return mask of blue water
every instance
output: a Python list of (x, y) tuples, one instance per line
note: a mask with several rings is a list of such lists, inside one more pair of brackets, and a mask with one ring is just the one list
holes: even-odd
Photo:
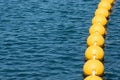
[[(91, 25), (91, 19), (93, 18), (95, 9), (97, 8), (97, 4), (99, 3), (99, 0), (0, 0), (0, 80), (83, 80), (83, 73), (82, 69), (85, 59), (84, 54), (86, 47), (86, 40), (88, 36), (88, 30)], [(105, 49), (105, 62), (104, 60), (105, 70), (104, 79), (107, 80), (120, 80), (120, 64), (119, 66), (120, 61), (119, 56), (120, 58), (120, 46), (119, 48), (120, 42), (120, 6), (120, 1), (116, 0), (116, 2), (112, 10), (112, 12), (109, 18), (110, 18), (107, 27), (107, 32), (104, 51)]]

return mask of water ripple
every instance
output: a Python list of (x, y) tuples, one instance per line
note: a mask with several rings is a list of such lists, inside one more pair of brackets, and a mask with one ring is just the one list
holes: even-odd
[[(91, 20), (94, 15), (93, 15), (99, 1), (95, 0), (91, 1), (92, 0), (74, 0), (76, 1), (70, 0), (10, 0), (4, 1), (6, 0), (0, 0), (0, 56), (0, 80), (78, 80), (83, 79), (83, 73), (82, 69), (84, 62), (84, 52), (86, 48), (86, 41), (88, 34), (88, 30), (91, 25)], [(106, 70), (104, 78), (110, 80), (114, 79), (115, 80), (119, 80), (119, 70), (120, 66), (118, 65), (120, 61), (119, 58), (119, 45), (120, 41), (119, 36), (119, 15), (118, 15), (120, 10), (119, 7), (119, 2), (118, 0), (115, 6), (112, 11), (108, 25), (107, 24), (108, 32), (106, 37), (105, 52), (105, 66)]]

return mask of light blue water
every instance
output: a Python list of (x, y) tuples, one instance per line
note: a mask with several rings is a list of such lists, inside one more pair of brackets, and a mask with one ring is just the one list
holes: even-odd
[[(83, 80), (83, 73), (82, 69), (84, 62), (84, 52), (86, 48), (86, 40), (88, 36), (88, 30), (91, 25), (91, 20), (93, 16), (95, 10), (99, 1), (97, 0), (0, 0), (0, 80)], [(120, 78), (120, 64), (119, 66), (120, 61), (119, 56), (120, 58), (120, 52), (119, 48), (120, 42), (120, 18), (119, 20), (120, 14), (120, 1), (116, 0), (116, 3), (113, 8), (107, 27), (107, 32), (105, 46), (105, 63), (104, 61), (105, 69), (105, 74), (104, 76), (105, 80), (119, 80)]]

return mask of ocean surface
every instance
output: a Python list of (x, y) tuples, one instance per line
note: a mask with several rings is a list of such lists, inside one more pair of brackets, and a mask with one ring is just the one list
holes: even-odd
[[(99, 2), (99, 0), (0, 0), (0, 80), (83, 80), (84, 76), (83, 77), (83, 72), (82, 70), (85, 60), (84, 54), (87, 47), (86, 42), (86, 40), (89, 34), (88, 32), (89, 28), (91, 25), (91, 19), (92, 19), (94, 15), (94, 11), (95, 11)], [(112, 9), (108, 24), (107, 25), (107, 33), (105, 39), (105, 48), (104, 46), (105, 56), (104, 62), (105, 70), (104, 79), (107, 80), (120, 80), (120, 0), (116, 0), (116, 2)]]

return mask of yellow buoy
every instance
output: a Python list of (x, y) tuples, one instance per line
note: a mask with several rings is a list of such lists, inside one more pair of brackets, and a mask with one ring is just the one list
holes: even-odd
[(111, 4), (113, 4), (115, 0), (100, 0), (103, 1), (107, 1)]
[(106, 32), (105, 27), (100, 24), (96, 23), (94, 24), (90, 27), (89, 32), (91, 34), (96, 33), (100, 33), (98, 34), (104, 35)]
[(112, 7), (110, 3), (108, 1), (104, 0), (102, 1), (98, 4), (98, 8), (102, 7), (108, 9), (106, 10), (110, 10)]
[(107, 24), (107, 20), (105, 16), (101, 15), (95, 15), (93, 19), (92, 20), (92, 24), (98, 23), (102, 25), (106, 25)]
[(87, 48), (85, 52), (85, 55), (86, 59), (90, 60), (91, 59), (95, 59), (102, 60), (104, 56), (104, 52), (102, 48), (98, 46), (91, 46)]
[(85, 80), (103, 80), (101, 77), (97, 76), (89, 76), (84, 79)]
[(85, 75), (98, 75), (98, 76), (102, 75), (104, 71), (104, 67), (102, 63), (98, 60), (89, 60), (84, 64), (83, 69)]
[(87, 38), (87, 42), (88, 46), (95, 45), (101, 46), (102, 47), (104, 43), (104, 39), (103, 36), (97, 33), (93, 34), (92, 34)]
[(106, 17), (108, 17), (110, 13), (109, 12), (106, 8), (102, 7), (101, 7), (97, 9), (96, 8), (95, 15), (102, 15)]

